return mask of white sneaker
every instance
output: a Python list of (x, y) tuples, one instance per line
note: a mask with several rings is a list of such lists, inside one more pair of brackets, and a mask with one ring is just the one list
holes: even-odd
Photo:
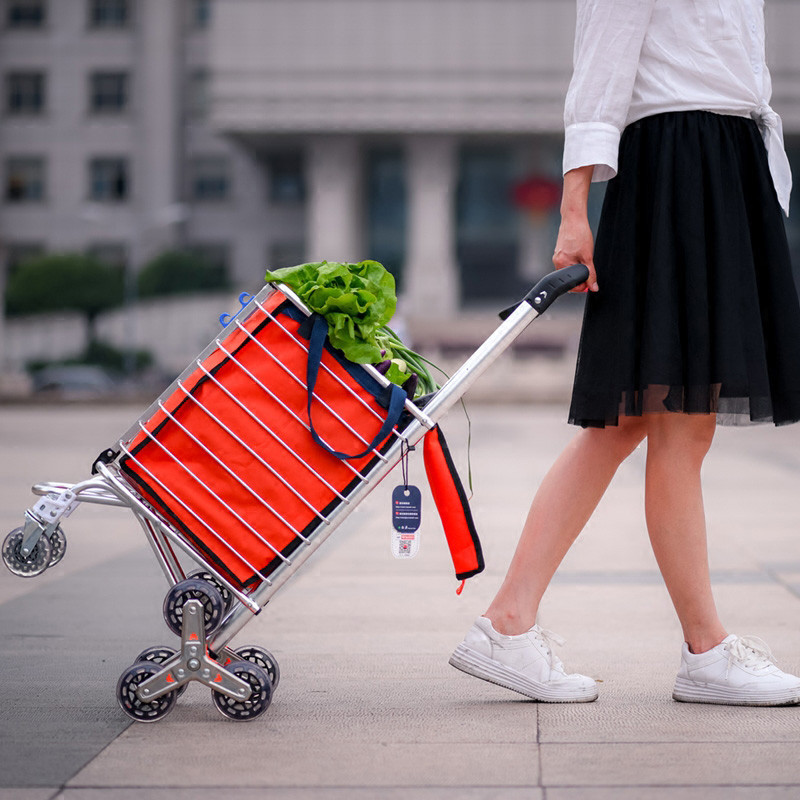
[(593, 679), (579, 674), (566, 674), (562, 662), (553, 652), (553, 644), (564, 645), (563, 639), (535, 625), (525, 634), (509, 636), (498, 633), (488, 618), (479, 617), (468, 632), (463, 642), (456, 648), (449, 661), (451, 665), (466, 673), (512, 690), (536, 700), (546, 702), (591, 702), (598, 698), (597, 685)]
[(775, 665), (773, 657), (767, 645), (759, 637), (747, 636), (741, 637), (731, 634), (718, 645), (705, 653), (695, 654), (690, 652), (687, 644), (683, 643), (681, 664), (673, 692), (673, 698), (678, 701), (687, 702), (763, 706), (772, 706), (800, 704), (800, 678), (783, 672)]

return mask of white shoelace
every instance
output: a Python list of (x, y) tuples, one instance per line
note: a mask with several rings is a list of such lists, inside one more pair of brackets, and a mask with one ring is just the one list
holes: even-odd
[(740, 663), (745, 667), (763, 668), (775, 665), (775, 660), (768, 645), (757, 636), (747, 635), (735, 638), (727, 647), (728, 651), (728, 662), (726, 672), (727, 677), (731, 666), (734, 661)]
[(538, 627), (531, 631), (539, 640), (546, 647), (549, 659), (549, 664), (551, 668), (564, 672), (563, 664), (554, 651), (555, 646), (562, 647), (567, 641), (557, 634), (549, 630)]

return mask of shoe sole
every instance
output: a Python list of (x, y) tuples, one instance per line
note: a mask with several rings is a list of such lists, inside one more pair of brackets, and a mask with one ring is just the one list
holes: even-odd
[(449, 664), (467, 674), (511, 690), (530, 698), (541, 702), (564, 703), (572, 702), (577, 703), (595, 701), (598, 696), (597, 688), (583, 690), (583, 692), (566, 695), (543, 684), (534, 681), (518, 672), (472, 650), (461, 643), (449, 658)]
[(672, 696), (674, 700), (681, 702), (732, 705), (765, 706), (783, 706), (800, 704), (800, 689), (796, 688), (789, 690), (785, 689), (755, 692), (715, 685), (699, 684), (684, 678), (677, 678)]

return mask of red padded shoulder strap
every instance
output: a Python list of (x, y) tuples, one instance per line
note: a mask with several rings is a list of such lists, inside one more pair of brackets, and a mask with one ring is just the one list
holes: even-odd
[(457, 579), (464, 580), (481, 572), (484, 568), (483, 554), (466, 495), (453, 462), (442, 431), (438, 425), (425, 435), (423, 447), (424, 461), (428, 480), (442, 523), (454, 564)]

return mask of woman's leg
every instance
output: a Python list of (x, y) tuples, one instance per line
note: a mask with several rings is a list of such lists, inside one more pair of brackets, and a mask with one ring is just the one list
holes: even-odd
[(645, 507), (648, 530), (653, 550), (682, 627), (685, 640), (694, 654), (704, 652), (720, 643), (727, 634), (719, 619), (712, 594), (708, 562), (705, 519), (700, 474), (702, 463), (713, 439), (716, 421), (714, 415), (691, 415), (675, 413), (648, 414), (648, 445), (645, 488)]
[(580, 431), (562, 453), (542, 482), (532, 504), (515, 553), (503, 584), (485, 614), (498, 632), (510, 635), (523, 633), (534, 625), (541, 598), (562, 559), (587, 522), (621, 463), (645, 437), (647, 424), (645, 417), (621, 417), (618, 426)]

